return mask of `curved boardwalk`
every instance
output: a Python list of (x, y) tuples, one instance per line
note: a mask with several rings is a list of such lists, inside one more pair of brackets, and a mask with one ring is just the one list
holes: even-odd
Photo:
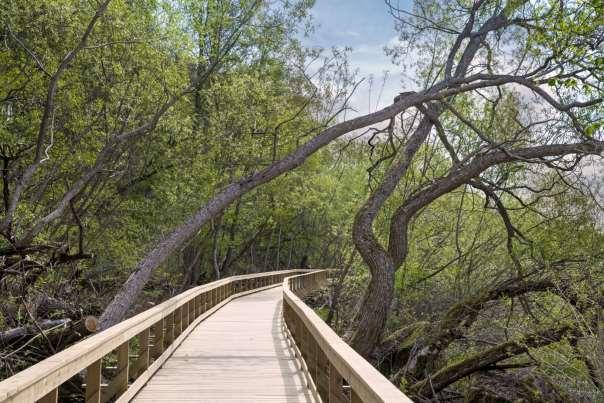
[(134, 402), (228, 402), (232, 403), (255, 402), (314, 402), (305, 384), (304, 376), (297, 366), (293, 355), (288, 348), (281, 326), (282, 286), (235, 299), (198, 325), (134, 398)]

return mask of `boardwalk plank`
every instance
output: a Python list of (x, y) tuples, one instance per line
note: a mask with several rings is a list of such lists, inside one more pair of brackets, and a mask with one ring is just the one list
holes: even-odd
[(290, 403), (314, 402), (306, 386), (303, 375), (297, 367), (295, 360), (287, 346), (281, 327), (282, 288), (277, 287), (272, 289), (249, 295), (232, 301), (202, 323), (193, 331), (135, 397), (134, 402), (217, 402), (226, 403), (259, 402), (278, 402)]

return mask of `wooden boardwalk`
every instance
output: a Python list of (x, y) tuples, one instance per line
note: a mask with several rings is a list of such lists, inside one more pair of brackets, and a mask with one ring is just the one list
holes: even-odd
[(198, 325), (140, 391), (135, 397), (134, 402), (227, 402), (232, 403), (255, 402), (313, 402), (312, 396), (305, 385), (304, 376), (287, 344), (282, 328), (282, 286), (235, 299)]
[[(403, 403), (412, 401), (340, 338), (301, 298), (309, 292), (329, 284), (331, 270), (283, 270), (229, 277), (188, 290), (99, 333), (95, 334), (52, 356), (0, 382), (0, 403), (58, 403), (68, 393), (71, 401), (74, 386), (64, 387), (76, 375), (85, 377), (79, 399), (88, 403), (117, 402), (214, 402), (233, 403), (256, 402)], [(287, 341), (282, 330), (287, 322)]]

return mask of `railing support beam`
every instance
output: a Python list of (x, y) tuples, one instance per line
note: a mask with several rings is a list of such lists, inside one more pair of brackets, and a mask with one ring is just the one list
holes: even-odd
[(101, 370), (102, 360), (99, 359), (87, 367), (86, 376), (85, 403), (100, 403), (101, 399)]
[(58, 401), (58, 388), (55, 388), (40, 399), (36, 401), (38, 402), (36, 403), (57, 403)]

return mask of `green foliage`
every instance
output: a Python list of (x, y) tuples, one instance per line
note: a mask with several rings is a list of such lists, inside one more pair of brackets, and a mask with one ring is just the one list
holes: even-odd
[[(42, 140), (42, 160), (18, 201), (15, 218), (0, 240), (3, 270), (9, 268), (11, 274), (0, 273), (0, 331), (28, 323), (21, 295), (30, 304), (43, 294), (78, 307), (78, 312), (57, 311), (50, 315), (98, 315), (149, 247), (166, 233), (184, 221), (224, 185), (260, 169), (295, 148), (301, 140), (322, 124), (316, 117), (325, 113), (321, 90), (307, 79), (302, 68), (309, 53), (299, 45), (298, 33), (307, 27), (311, 0), (288, 1), (278, 5), (256, 0), (209, 1), (114, 0), (96, 23), (87, 42), (62, 74), (57, 87), (49, 132)], [(297, 266), (305, 255), (310, 265), (320, 266), (337, 258), (351, 217), (333, 204), (355, 208), (347, 185), (356, 185), (355, 179), (335, 180), (335, 156), (327, 151), (312, 157), (302, 169), (278, 180), (261, 192), (252, 192), (206, 227), (156, 274), (134, 312), (192, 285), (213, 280), (218, 276)], [(54, 0), (50, 1), (13, 1), (0, 5), (0, 150), (2, 166), (2, 220), (22, 173), (32, 164), (51, 77), (65, 56), (76, 47), (95, 12), (96, 2)], [(55, 208), (65, 193), (98, 161), (99, 152), (116, 136), (147, 124), (167, 101), (198, 80), (158, 121), (152, 130), (112, 148), (100, 171), (90, 179), (61, 216), (49, 223), (31, 243), (29, 253), (10, 255), (14, 241)], [(33, 363), (36, 358), (16, 354), (9, 366), (0, 365), (1, 377)], [(324, 245), (322, 234), (334, 239), (330, 245)]]

